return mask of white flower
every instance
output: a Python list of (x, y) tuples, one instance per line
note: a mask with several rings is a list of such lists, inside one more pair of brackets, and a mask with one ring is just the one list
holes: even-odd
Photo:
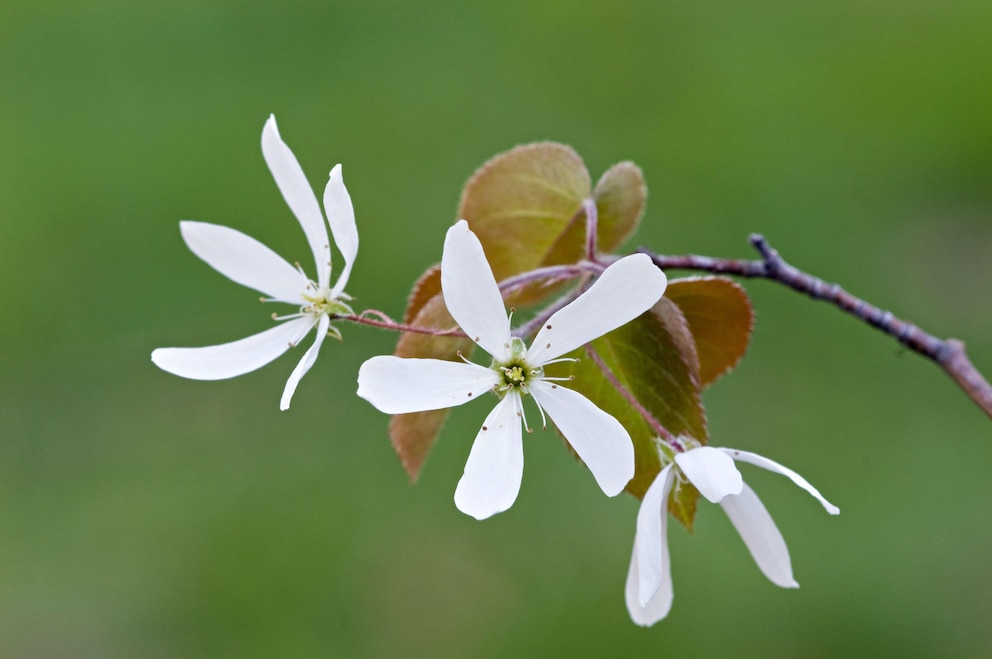
[(400, 414), (458, 406), (492, 390), (501, 398), (486, 419), (475, 440), (455, 494), (456, 507), (479, 520), (510, 508), (518, 493), (523, 472), (522, 423), (526, 426), (521, 398), (531, 395), (544, 416), (545, 411), (591, 471), (606, 495), (617, 495), (634, 475), (634, 456), (631, 438), (618, 421), (578, 393), (561, 386), (544, 376), (543, 367), (565, 354), (636, 318), (656, 303), (666, 289), (666, 276), (643, 254), (629, 256), (612, 264), (585, 293), (550, 317), (527, 350), (522, 340), (513, 336), (501, 295), (479, 240), (463, 219), (448, 230), (444, 245), (441, 270), (441, 283), (446, 307), (466, 334), (494, 358), (490, 367), (464, 362), (379, 356), (366, 361), (360, 369), (358, 394), (386, 414)]
[(708, 501), (721, 505), (765, 576), (775, 584), (784, 588), (797, 588), (799, 584), (794, 580), (788, 551), (781, 534), (758, 497), (743, 481), (733, 461), (746, 462), (786, 476), (817, 499), (830, 514), (839, 514), (839, 509), (832, 505), (807, 481), (797, 473), (773, 461), (753, 453), (731, 449), (700, 446), (675, 455), (675, 461), (663, 468), (645, 494), (638, 513), (634, 545), (625, 591), (627, 606), (633, 622), (645, 626), (652, 625), (667, 616), (672, 604), (673, 592), (666, 532), (668, 499), (675, 481), (684, 478), (691, 482)]
[(352, 202), (343, 182), (340, 163), (332, 169), (323, 196), (324, 207), (334, 240), (344, 259), (344, 267), (335, 285), (330, 287), (331, 254), (326, 225), (319, 204), (296, 158), (280, 137), (274, 116), (270, 116), (262, 132), (263, 156), (284, 198), (302, 227), (314, 256), (317, 280), (309, 279), (298, 264), (294, 267), (260, 242), (234, 229), (202, 222), (184, 221), (180, 223), (182, 236), (192, 252), (229, 279), (265, 294), (263, 301), (278, 301), (298, 306), (298, 312), (272, 318), (283, 322), (265, 331), (234, 342), (199, 348), (160, 348), (152, 352), (152, 361), (163, 370), (191, 379), (216, 380), (234, 377), (260, 368), (299, 343), (316, 326), (317, 337), (288, 378), (279, 407), (286, 410), (300, 380), (313, 364), (324, 339), (329, 333), (340, 339), (340, 334), (330, 323), (330, 315), (352, 313), (346, 302), (350, 298), (344, 292), (358, 248), (358, 237)]

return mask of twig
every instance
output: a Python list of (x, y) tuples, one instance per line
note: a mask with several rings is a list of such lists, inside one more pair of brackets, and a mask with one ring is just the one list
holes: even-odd
[(763, 278), (783, 284), (814, 299), (826, 301), (893, 337), (908, 348), (931, 359), (941, 366), (944, 370), (987, 415), (992, 419), (992, 387), (968, 359), (963, 341), (951, 338), (944, 340), (929, 334), (918, 327), (856, 297), (837, 284), (831, 284), (798, 269), (786, 262), (761, 234), (752, 234), (748, 240), (761, 256), (760, 260), (721, 259), (695, 255), (669, 256), (655, 254), (645, 249), (637, 250), (650, 256), (659, 268), (695, 270), (748, 278)]

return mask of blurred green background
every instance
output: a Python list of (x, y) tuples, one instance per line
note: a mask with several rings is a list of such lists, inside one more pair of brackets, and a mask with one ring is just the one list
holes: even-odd
[(485, 159), (518, 143), (550, 138), (570, 144), (582, 154), (595, 178), (612, 163), (631, 158), (644, 169), (650, 192), (647, 214), (635, 241), (663, 252), (751, 258), (746, 235), (759, 230), (793, 262), (941, 335), (964, 339), (978, 368), (992, 374), (992, 10), (987, 0), (895, 2), (497, 2), (169, 2), (7, 0), (0, 8), (0, 283), (4, 292), (0, 348), (0, 655), (7, 657), (408, 656), (986, 656), (992, 644), (992, 423), (933, 365), (838, 311), (766, 282), (748, 283), (759, 318), (748, 358), (706, 394), (713, 443), (764, 453), (803, 473), (843, 510), (835, 519), (783, 478), (744, 467), (788, 541), (800, 590), (778, 590), (762, 577), (718, 507), (702, 506), (694, 534), (671, 527), (676, 599), (670, 618), (647, 631), (630, 623), (622, 598), (638, 502), (628, 496), (608, 500), (550, 432), (528, 437), (523, 491), (512, 510), (480, 524), (455, 510), (451, 496), (484, 410), (470, 405), (454, 413), (415, 488), (410, 485), (386, 438), (387, 418), (354, 396), (357, 368), (366, 357), (392, 350), (391, 334), (346, 326), (344, 344), (328, 343), (285, 414), (278, 411), (278, 397), (297, 356), (225, 383), (186, 381), (157, 370), (148, 359), (155, 346), (223, 343), (267, 327), (256, 293), (227, 281), (189, 253), (179, 237), (179, 219), (211, 221), (244, 230), (291, 259), (309, 259), (305, 240), (265, 168), (258, 140), (270, 111), (312, 182), (322, 186), (330, 166), (342, 161), (363, 242), (349, 290), (359, 303), (399, 315), (413, 278), (437, 259), (464, 181)]

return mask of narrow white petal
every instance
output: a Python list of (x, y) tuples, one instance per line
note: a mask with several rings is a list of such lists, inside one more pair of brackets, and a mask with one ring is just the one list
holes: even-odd
[(510, 325), (499, 289), (480, 242), (464, 220), (460, 220), (447, 231), (442, 257), (441, 283), (445, 305), (452, 316), (466, 334), (492, 356), (502, 361), (507, 360), (510, 337)]
[(298, 270), (265, 245), (241, 232), (228, 227), (203, 222), (181, 221), (180, 226), (182, 237), (192, 252), (220, 273), (237, 283), (261, 292), (273, 299), (293, 304), (300, 304), (307, 282)]
[(500, 376), (494, 371), (476, 364), (432, 359), (401, 358), (393, 356), (376, 356), (364, 362), (360, 368), (358, 379), (358, 395), (367, 400), (379, 410), (388, 414), (398, 414), (448, 408), (471, 401), (490, 390), (499, 382)]
[(675, 460), (679, 468), (704, 497), (712, 503), (718, 503), (726, 496), (739, 494), (743, 486), (743, 480), (732, 459), (723, 451), (705, 445), (683, 453), (676, 454)]
[(237, 341), (208, 347), (188, 348), (159, 348), (152, 352), (152, 361), (163, 370), (186, 378), (202, 380), (219, 380), (233, 377), (253, 371), (276, 359), (304, 337), (312, 325), (312, 320), (303, 317), (281, 323), (265, 331)]
[(633, 622), (641, 626), (651, 626), (665, 618), (671, 610), (673, 599), (673, 591), (670, 573), (669, 554), (665, 551), (663, 571), (670, 576), (647, 603), (642, 606), (638, 600), (638, 585), (640, 581), (638, 561), (636, 548), (637, 538), (635, 533), (635, 548), (632, 554), (627, 580), (625, 586), (625, 600), (629, 614)]
[(464, 513), (481, 520), (508, 509), (514, 503), (520, 488), (523, 470), (522, 423), (520, 417), (521, 401), (517, 392), (509, 392), (489, 414), (475, 439), (462, 476), (458, 483), (454, 497), (457, 508)]
[(634, 475), (634, 454), (632, 441), (628, 433), (614, 417), (603, 411), (581, 394), (546, 381), (535, 381), (529, 385), (531, 393), (537, 402), (547, 413), (572, 447), (590, 470), (604, 493), (611, 497), (621, 492)]
[(662, 296), (667, 285), (667, 278), (646, 254), (635, 254), (623, 258), (609, 266), (591, 287), (575, 300), (551, 316), (536, 336), (526, 358), (532, 364), (544, 363), (569, 352), (627, 323), (651, 308)]
[(270, 116), (263, 129), (262, 138), (262, 149), (265, 160), (286, 202), (298, 220), (306, 236), (314, 256), (318, 274), (318, 283), (322, 288), (329, 285), (329, 269), (326, 265), (330, 254), (329, 243), (326, 226), (315, 195), (300, 166), (293, 153), (280, 137), (274, 116)]
[(795, 484), (805, 490), (819, 501), (824, 508), (832, 515), (839, 514), (839, 509), (824, 498), (817, 489), (804, 478), (790, 469), (774, 461), (754, 453), (726, 448), (721, 449), (735, 460), (748, 463), (778, 473), (787, 477)]
[[(347, 284), (354, 261), (357, 255), (359, 240), (352, 201), (343, 181), (342, 168), (339, 163), (331, 170), (323, 197), (324, 207), (334, 240), (344, 260), (344, 266), (332, 291), (332, 297), (338, 297)], [(328, 279), (330, 265), (328, 262)]]
[(646, 492), (639, 509), (636, 524), (634, 555), (637, 562), (638, 578), (635, 602), (639, 607), (645, 607), (659, 595), (668, 600), (668, 607), (670, 607), (673, 590), (670, 569), (670, 560), (667, 542), (668, 500), (674, 481), (674, 475), (671, 463), (661, 471)]
[(740, 494), (726, 497), (720, 504), (738, 532), (758, 566), (768, 579), (778, 586), (785, 588), (796, 588), (800, 585), (794, 580), (788, 550), (781, 534), (763, 504), (750, 487), (744, 484)]
[(285, 386), (280, 403), (280, 410), (288, 410), (293, 395), (301, 379), (314, 364), (329, 327), (329, 318), (325, 315), (321, 315), (318, 321), (315, 341), (306, 352), (292, 372)]

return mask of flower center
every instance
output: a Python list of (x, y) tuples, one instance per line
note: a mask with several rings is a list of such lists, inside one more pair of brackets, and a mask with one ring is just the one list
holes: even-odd
[(301, 296), (306, 303), (300, 307), (301, 313), (314, 316), (329, 315), (351, 315), (353, 312), (349, 305), (338, 299), (330, 296), (330, 289), (326, 288), (317, 289), (315, 285), (311, 284), (307, 289), (316, 291), (312, 294), (305, 293)]
[(510, 343), (510, 358), (504, 362), (497, 360), (492, 361), (491, 368), (502, 375), (502, 382), (496, 386), (496, 392), (502, 395), (513, 389), (519, 390), (523, 394), (528, 394), (527, 387), (528, 383), (544, 377), (543, 367), (530, 367), (525, 360), (526, 348), (521, 338), (513, 337)]

